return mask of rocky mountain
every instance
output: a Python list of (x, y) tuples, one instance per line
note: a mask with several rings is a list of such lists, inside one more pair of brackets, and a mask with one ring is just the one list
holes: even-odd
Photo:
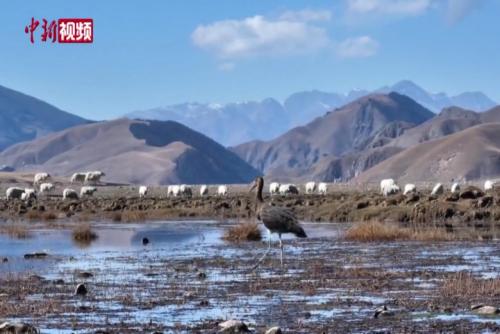
[(428, 141), (438, 139), (464, 130), (470, 127), (483, 123), (500, 122), (500, 107), (496, 107), (485, 112), (479, 113), (456, 107), (451, 107), (445, 109), (438, 115), (416, 126), (410, 123), (402, 122), (390, 122), (371, 137), (362, 145), (358, 146), (355, 152), (333, 159), (324, 159), (312, 170), (305, 174), (314, 175), (317, 179), (329, 181), (340, 180), (350, 180), (368, 169), (406, 149)]
[(103, 170), (106, 174), (105, 181), (140, 184), (197, 183), (248, 183), (259, 173), (239, 157), (211, 139), (181, 124), (171, 121), (141, 121), (125, 119), (118, 120), (102, 122), (78, 126), (42, 137), (29, 142), (17, 144), (0, 153), (0, 164), (12, 166), (21, 171), (46, 171), (55, 175), (69, 175), (74, 172), (92, 170)]
[(392, 140), (389, 145), (403, 148), (407, 148), (429, 140), (436, 139), (458, 132), (470, 127), (481, 123), (482, 121), (479, 113), (456, 107), (452, 107), (445, 109), (439, 114), (427, 121), (406, 131), (404, 134)]
[(166, 107), (134, 112), (126, 115), (128, 118), (135, 119), (172, 120), (179, 122), (200, 132), (225, 145), (234, 145), (257, 138), (270, 139), (282, 133), (288, 129), (288, 117), (286, 112), (282, 105), (276, 100), (270, 98), (257, 102), (253, 102), (231, 103), (223, 105), (219, 104), (211, 104), (189, 103), (179, 104)]
[(49, 133), (62, 130), (77, 125), (87, 123), (85, 119), (63, 111), (45, 102), (38, 99), (4, 87), (0, 85), (0, 151), (13, 144), (38, 138)]
[(456, 107), (443, 108), (443, 111), (431, 119), (421, 124), (410, 129), (400, 136), (387, 143), (390, 146), (394, 146), (402, 148), (406, 148), (431, 140), (440, 138), (466, 129), (473, 126), (483, 123), (500, 122), (500, 107), (496, 107), (484, 112), (480, 113)]
[(378, 164), (364, 172), (356, 178), (356, 182), (377, 182), (384, 178), (390, 177), (396, 179), (400, 182), (432, 181), (449, 182), (453, 180), (468, 180), (500, 176), (500, 123), (486, 123), (474, 126), (450, 135), (413, 146), (401, 152)]
[(361, 89), (353, 90), (345, 94), (326, 92), (316, 90), (297, 92), (286, 98), (282, 104), (275, 100), (270, 98), (259, 101), (239, 103), (217, 104), (185, 103), (129, 113), (125, 117), (143, 119), (170, 120), (177, 121), (205, 134), (226, 146), (232, 146), (253, 140), (270, 140), (280, 135), (291, 128), (305, 124), (323, 115), (327, 112), (332, 111), (359, 98), (373, 93), (386, 94), (394, 92), (407, 96), (434, 112), (440, 112), (444, 107), (456, 106), (476, 111), (483, 111), (493, 107), (497, 104), (481, 92), (466, 92), (452, 97), (444, 93), (434, 94), (428, 92), (411, 81), (405, 80), (390, 86), (383, 87), (372, 92)]
[[(331, 180), (337, 178), (348, 178), (344, 173), (338, 174), (333, 171), (343, 170), (350, 163), (361, 159), (368, 168), (399, 150), (392, 148), (388, 150), (378, 148), (393, 138), (402, 134), (414, 125), (420, 124), (432, 118), (434, 114), (406, 96), (395, 93), (385, 94), (376, 94), (363, 97), (323, 116), (318, 118), (306, 125), (292, 129), (281, 136), (270, 141), (255, 141), (236, 146), (232, 150), (257, 169), (274, 179), (280, 180), (298, 178), (320, 178), (326, 180)], [(358, 155), (360, 151), (368, 149), (375, 150), (370, 152), (364, 152), (364, 156)]]
[(450, 96), (445, 93), (431, 93), (425, 90), (413, 82), (408, 80), (403, 80), (391, 86), (381, 88), (375, 91), (382, 93), (396, 92), (409, 97), (425, 107), (435, 112), (439, 112), (444, 108), (452, 106), (457, 106), (462, 108), (480, 112), (487, 110), (497, 105), (497, 103), (481, 92), (465, 92), (455, 96)]
[(287, 112), (289, 119), (289, 128), (305, 124), (317, 117), (321, 116), (327, 112), (353, 101), (356, 99), (369, 94), (369, 92), (365, 90), (353, 90), (347, 94), (329, 93), (316, 90), (311, 91), (305, 91), (292, 94), (284, 101), (284, 107)]
[[(274, 179), (285, 181), (292, 180), (304, 180), (344, 181), (355, 178), (367, 170), (403, 151), (426, 142), (442, 138), (480, 124), (500, 122), (500, 106), (480, 113), (456, 107), (445, 108), (437, 116), (405, 96), (394, 93), (386, 95), (371, 95), (360, 99), (317, 119), (304, 127), (299, 127), (272, 141), (254, 141), (231, 148), (256, 168)], [(410, 115), (419, 115), (412, 119)]]

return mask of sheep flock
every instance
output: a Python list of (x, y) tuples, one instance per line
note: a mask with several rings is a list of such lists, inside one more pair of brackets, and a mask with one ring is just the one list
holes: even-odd
[[(88, 197), (92, 197), (98, 190), (97, 186), (101, 184), (101, 180), (106, 174), (101, 171), (90, 171), (86, 172), (78, 172), (71, 175), (69, 182), (73, 187), (63, 187), (62, 191), (56, 192), (56, 184), (51, 182), (52, 177), (49, 173), (41, 172), (34, 175), (32, 188), (10, 187), (6, 190), (6, 197), (8, 200), (13, 199), (18, 199), (26, 201), (35, 199), (39, 196), (62, 196), (63, 200), (78, 199)], [(210, 186), (205, 184), (201, 185), (195, 185), (180, 184), (176, 185), (168, 185), (166, 189), (166, 197), (192, 198), (196, 193), (201, 197), (216, 196), (221, 197), (225, 197), (229, 195), (229, 187), (225, 185)], [(286, 183), (270, 182), (268, 190), (270, 196), (289, 196), (298, 195), (303, 189), (303, 193), (309, 195), (326, 195), (328, 192), (328, 184), (325, 182), (318, 182), (310, 181), (301, 186), (291, 183)], [(417, 186), (412, 183), (407, 183), (401, 189), (394, 179), (388, 178), (380, 181), (380, 193), (384, 196), (390, 196), (402, 192), (402, 194), (408, 196), (417, 192)], [(437, 183), (432, 187), (431, 196), (438, 196), (444, 193), (446, 189), (444, 183)], [(146, 198), (150, 193), (150, 187), (141, 184), (136, 190), (139, 198)], [(486, 180), (483, 187), (486, 192), (493, 189), (498, 185), (490, 180)], [(458, 193), (462, 187), (458, 182), (454, 182), (449, 189), (451, 193)], [(79, 190), (74, 189), (79, 185)]]
[[(383, 179), (380, 183), (380, 193), (385, 196), (393, 195), (400, 192), (400, 187), (396, 183), (394, 179)], [(433, 187), (431, 192), (431, 196), (437, 196), (441, 195), (445, 193), (445, 186), (441, 183), (436, 183)], [(409, 183), (404, 185), (403, 195), (409, 195), (417, 192), (417, 188), (415, 184)], [(492, 190), (496, 187), (499, 187), (500, 185), (490, 180), (486, 180), (483, 187), (484, 191), (488, 191)], [(458, 182), (454, 182), (450, 188), (450, 192), (455, 194), (459, 192), (461, 188), (460, 184)]]

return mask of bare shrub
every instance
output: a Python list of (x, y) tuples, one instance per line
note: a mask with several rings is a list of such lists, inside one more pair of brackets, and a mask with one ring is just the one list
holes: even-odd
[(82, 224), (73, 229), (72, 235), (74, 240), (80, 243), (89, 243), (96, 239), (98, 237), (96, 233), (92, 231), (90, 224)]
[(227, 229), (223, 237), (224, 240), (235, 242), (248, 241), (261, 241), (262, 237), (258, 224), (254, 222), (244, 222), (233, 226)]

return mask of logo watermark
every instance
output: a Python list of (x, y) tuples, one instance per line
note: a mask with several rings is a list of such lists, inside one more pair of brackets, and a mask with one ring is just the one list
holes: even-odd
[[(94, 28), (93, 19), (87, 18), (59, 18), (61, 19), (49, 21), (45, 19), (42, 19), (42, 23), (39, 32), (41, 32), (40, 37), (41, 42), (45, 42), (49, 41), (53, 43), (57, 42), (60, 43), (93, 43)], [(37, 29), (41, 23), (39, 21), (32, 17), (31, 22), (25, 28), (25, 33), (29, 35), (30, 42), (34, 45)]]

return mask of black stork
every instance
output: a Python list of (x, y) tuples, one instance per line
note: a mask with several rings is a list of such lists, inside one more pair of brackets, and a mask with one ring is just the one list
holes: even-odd
[(253, 268), (254, 269), (260, 264), (270, 251), (271, 247), (271, 233), (278, 233), (281, 253), (280, 259), (281, 261), (281, 267), (283, 267), (283, 249), (282, 234), (291, 233), (300, 238), (306, 238), (307, 236), (304, 230), (299, 223), (294, 213), (290, 210), (286, 208), (270, 205), (265, 203), (262, 196), (262, 192), (264, 185), (264, 179), (261, 177), (257, 177), (254, 182), (251, 188), (251, 191), (256, 189), (256, 213), (257, 219), (261, 221), (268, 230), (269, 238), (268, 248), (266, 252)]

